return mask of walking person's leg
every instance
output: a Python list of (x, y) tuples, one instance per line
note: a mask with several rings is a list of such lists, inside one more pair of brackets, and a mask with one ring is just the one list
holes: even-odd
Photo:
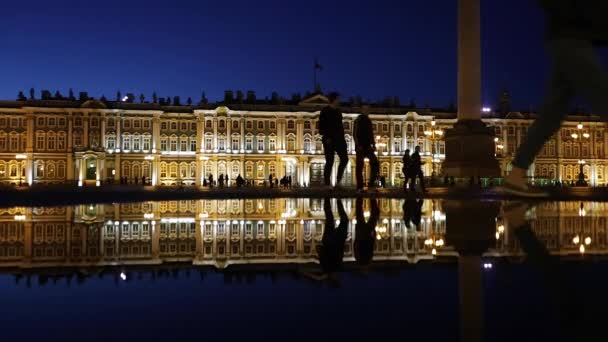
[(325, 157), (324, 176), (324, 183), (327, 187), (331, 185), (331, 175), (333, 168), (334, 160), (335, 156), (334, 155), (335, 153), (333, 144), (329, 143), (324, 139), (323, 141), (323, 145)]
[[(527, 196), (543, 196), (547, 194), (533, 192), (528, 189), (526, 173), (532, 162), (547, 140), (559, 130), (562, 122), (567, 115), (567, 110), (575, 91), (571, 79), (577, 78), (568, 75), (577, 74), (576, 68), (587, 69), (579, 63), (587, 59), (578, 55), (579, 51), (573, 46), (568, 46), (570, 40), (561, 40), (550, 43), (549, 50), (552, 55), (554, 64), (552, 76), (544, 103), (539, 112), (538, 117), (530, 127), (527, 134), (519, 148), (513, 161), (513, 169), (505, 180), (505, 188), (510, 192)], [(595, 72), (600, 72), (602, 68), (595, 68)]]
[(359, 190), (364, 188), (363, 172), (364, 162), (365, 155), (364, 155), (363, 151), (357, 151), (356, 156), (355, 166), (356, 182), (357, 189)]
[(344, 143), (344, 146), (337, 146), (337, 150), (336, 151), (340, 159), (337, 171), (336, 185), (338, 185), (341, 183), (344, 173), (345, 169), (348, 164), (348, 157), (346, 145)]
[(367, 154), (368, 160), (369, 158), (370, 168), (370, 184), (374, 184), (375, 185), (377, 181), (379, 173), (379, 163), (378, 159), (373, 150), (370, 149)]

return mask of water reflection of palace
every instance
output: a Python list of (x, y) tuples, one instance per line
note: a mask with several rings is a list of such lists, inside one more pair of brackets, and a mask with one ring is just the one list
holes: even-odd
[[(132, 203), (128, 204), (84, 205), (69, 207), (18, 207), (0, 210), (0, 267), (17, 267), (21, 268), (122, 265), (140, 265), (185, 262), (222, 268), (238, 264), (297, 264), (318, 262), (317, 247), (321, 242), (325, 221), (323, 200), (307, 199), (261, 199), (257, 200), (208, 200)], [(413, 263), (438, 257), (456, 256), (456, 252), (444, 243), (446, 228), (446, 218), (439, 200), (427, 200), (422, 203), (405, 203), (401, 200), (379, 199), (380, 217), (375, 230), (374, 261), (397, 261)], [(551, 252), (557, 254), (578, 254), (582, 243), (587, 254), (606, 254), (606, 221), (602, 214), (606, 209), (605, 203), (585, 203), (581, 210), (581, 203), (542, 203), (536, 208), (533, 228), (539, 238), (545, 242)], [(487, 255), (521, 255), (520, 248), (516, 239), (499, 216), (496, 226), (497, 246)], [(350, 221), (344, 251), (344, 262), (354, 262), (355, 220), (355, 201), (347, 199), (342, 201)], [(370, 200), (364, 200), (364, 216), (369, 216)], [(404, 215), (413, 208), (418, 208), (419, 213)], [(332, 208), (336, 209), (336, 200), (332, 200)], [(578, 235), (579, 243), (573, 243)]]

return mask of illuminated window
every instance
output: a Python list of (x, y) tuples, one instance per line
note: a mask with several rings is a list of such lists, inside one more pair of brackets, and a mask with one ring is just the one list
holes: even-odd
[(192, 136), (191, 138), (190, 136), (190, 151), (192, 152), (196, 152), (197, 146), (196, 136)]
[(139, 151), (141, 146), (140, 142), (140, 137), (139, 135), (135, 135), (133, 138), (133, 150), (135, 151)]
[(179, 138), (180, 142), (180, 151), (185, 152), (188, 150), (188, 138), (184, 136), (183, 136)]
[(231, 148), (234, 152), (235, 151), (239, 150), (239, 146), (240, 142), (239, 140), (240, 140), (238, 136), (233, 136), (232, 139), (232, 143)]
[(253, 178), (253, 164), (249, 163), (245, 165), (245, 177), (249, 179), (252, 178)]
[(166, 178), (167, 176), (167, 167), (166, 163), (161, 163), (160, 170), (160, 177), (162, 178)]
[(211, 136), (206, 136), (205, 139), (205, 149), (208, 151), (213, 149), (213, 140)]
[(245, 140), (245, 148), (247, 151), (251, 151), (252, 150), (253, 138), (252, 136), (247, 136)]
[(148, 151), (150, 150), (150, 146), (151, 138), (149, 135), (144, 135), (143, 138), (143, 149), (144, 151)]
[(290, 151), (294, 151), (295, 149), (295, 136), (291, 135), (290, 134), (287, 138), (287, 150)]
[(173, 178), (177, 178), (177, 164), (173, 163), (170, 166), (170, 177)]
[(258, 136), (257, 139), (257, 150), (260, 154), (260, 152), (264, 152), (264, 137), (262, 136)]
[[(45, 138), (44, 133), (36, 133), (36, 149), (39, 150), (44, 150), (45, 144)], [(13, 149), (13, 144), (12, 140), (13, 140), (11, 135), (11, 149)]]
[(269, 150), (271, 151), (275, 151), (276, 149), (276, 138), (274, 137), (269, 137)]
[(161, 151), (167, 151), (168, 142), (168, 138), (166, 136), (162, 136), (160, 140), (160, 147)]
[(257, 178), (264, 178), (264, 164), (263, 162), (259, 162), (257, 165)]
[(171, 136), (170, 139), (170, 151), (175, 152), (177, 151), (177, 137), (175, 136)]
[(226, 147), (226, 137), (222, 135), (218, 137), (218, 150), (221, 151), (225, 151)]
[(123, 149), (126, 150), (130, 150), (131, 148), (131, 136), (129, 135), (123, 135)]

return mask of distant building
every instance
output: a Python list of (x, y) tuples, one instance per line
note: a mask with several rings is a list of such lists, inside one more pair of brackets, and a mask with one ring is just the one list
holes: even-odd
[[(109, 182), (149, 183), (153, 185), (200, 184), (212, 174), (215, 180), (220, 174), (227, 175), (233, 180), (239, 175), (256, 182), (263, 182), (271, 174), (275, 177), (291, 176), (295, 185), (321, 184), (324, 159), (317, 125), (320, 109), (328, 103), (323, 94), (314, 94), (304, 98), (258, 100), (249, 92), (245, 101), (239, 94), (236, 100), (230, 92), (223, 103), (208, 103), (204, 100), (197, 106), (174, 106), (146, 103), (91, 100), (86, 96), (78, 101), (65, 98), (38, 100), (0, 101), (0, 184), (72, 183), (82, 185), (98, 185)], [(394, 104), (371, 105), (370, 113), (374, 125), (382, 174), (390, 185), (401, 185), (401, 156), (405, 150), (420, 146), (423, 153), (425, 174), (429, 176), (433, 170), (441, 176), (441, 162), (446, 155), (442, 136), (426, 135), (434, 131), (444, 131), (454, 124), (457, 113), (431, 109), (418, 110)], [(592, 185), (606, 184), (607, 172), (605, 123), (592, 116), (572, 116), (546, 145), (530, 170), (530, 177), (539, 182), (576, 180), (580, 159), (585, 161), (584, 172)], [(496, 154), (504, 174), (509, 170), (514, 151), (520, 144), (534, 117), (534, 113), (509, 112), (505, 115), (491, 112), (483, 120), (495, 129), (496, 136)], [(361, 109), (357, 102), (343, 105), (345, 131), (351, 162), (346, 169), (345, 184), (354, 184), (354, 144), (352, 140), (352, 124)], [(575, 140), (570, 137), (574, 132), (587, 133), (588, 138)], [(576, 127), (580, 122), (583, 126), (582, 131)]]

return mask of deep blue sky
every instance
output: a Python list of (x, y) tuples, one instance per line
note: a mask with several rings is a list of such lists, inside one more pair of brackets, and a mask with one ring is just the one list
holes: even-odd
[[(318, 56), (324, 69), (319, 79), (324, 90), (338, 90), (346, 96), (361, 94), (364, 99), (376, 100), (388, 95), (398, 95), (404, 104), (414, 97), (418, 105), (446, 106), (456, 98), (456, 0), (418, 0), (282, 1), (274, 0), (252, 1), (91, 1), (27, 0), (4, 3), (0, 21), (0, 39), (2, 46), (0, 57), (0, 99), (15, 99), (18, 90), (40, 89), (59, 90), (65, 95), (71, 86), (77, 92), (85, 89), (91, 96), (115, 98), (116, 91), (143, 93), (149, 98), (154, 90), (161, 96), (191, 96), (197, 102), (203, 89), (211, 100), (221, 99), (224, 89), (256, 90), (258, 97), (269, 96), (273, 90), (284, 96), (311, 90), (313, 57)], [(483, 0), (483, 91), (485, 104), (495, 104), (502, 87), (510, 89), (515, 107), (525, 109), (540, 102), (545, 75), (545, 55), (542, 47), (543, 15), (532, 0)]]

